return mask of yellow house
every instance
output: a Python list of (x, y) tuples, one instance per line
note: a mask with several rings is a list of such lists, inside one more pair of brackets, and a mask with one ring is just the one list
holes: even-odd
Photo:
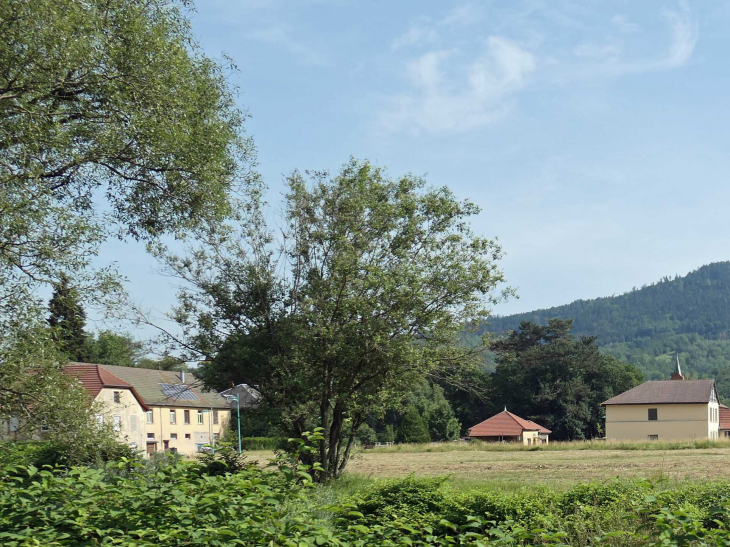
[(606, 410), (606, 438), (610, 440), (656, 440), (667, 441), (701, 439), (718, 439), (720, 427), (720, 405), (714, 380), (685, 380), (677, 361), (672, 379), (663, 381), (648, 381), (602, 403)]
[(111, 424), (120, 441), (129, 444), (132, 448), (141, 450), (145, 447), (146, 429), (145, 419), (148, 410), (136, 392), (133, 386), (107, 371), (102, 365), (75, 363), (67, 366), (64, 371), (69, 375), (79, 380), (94, 402), (101, 402), (100, 411), (96, 416), (97, 423), (107, 423)]
[(187, 455), (193, 455), (203, 450), (204, 445), (215, 444), (227, 427), (230, 419), (230, 407), (228, 401), (216, 393), (204, 390), (202, 384), (189, 373), (104, 365), (97, 365), (114, 376), (129, 384), (138, 396), (146, 410), (144, 421), (145, 436), (143, 445), (148, 455), (158, 451), (174, 451)]

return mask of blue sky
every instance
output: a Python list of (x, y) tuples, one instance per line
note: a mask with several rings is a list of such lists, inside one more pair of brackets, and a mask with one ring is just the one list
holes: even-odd
[[(240, 89), (239, 102), (252, 115), (246, 126), (258, 148), (259, 169), (270, 189), (269, 202), (278, 203), (284, 175), (295, 169), (337, 169), (351, 155), (385, 165), (393, 176), (407, 172), (426, 176), (431, 185), (448, 185), (459, 195), (477, 202), (484, 211), (473, 223), (478, 234), (498, 238), (507, 254), (501, 265), (520, 298), (501, 305), (494, 312), (504, 314), (563, 304), (576, 299), (618, 294), (668, 275), (683, 274), (706, 263), (730, 259), (730, 184), (726, 183), (730, 172), (730, 72), (726, 52), (730, 50), (730, 4), (644, 1), (378, 2), (345, 1), (208, 0), (197, 3), (192, 29), (206, 52), (216, 59), (227, 53), (239, 67), (230, 79)], [(111, 242), (103, 250), (101, 261), (117, 261), (135, 302), (161, 313), (173, 303), (175, 290), (167, 279), (153, 274), (155, 264), (138, 246)]]

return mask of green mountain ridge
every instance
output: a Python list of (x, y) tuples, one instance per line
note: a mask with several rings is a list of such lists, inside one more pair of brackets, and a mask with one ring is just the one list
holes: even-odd
[(730, 262), (719, 262), (703, 266), (683, 277), (665, 277), (659, 281), (621, 295), (587, 300), (579, 300), (566, 305), (513, 315), (491, 317), (484, 330), (496, 333), (503, 333), (516, 329), (522, 320), (544, 325), (549, 318), (573, 319), (573, 333), (577, 335), (596, 336), (601, 350), (637, 366), (648, 379), (665, 379), (672, 371), (675, 352), (679, 354), (684, 371), (692, 378), (716, 378), (721, 396), (730, 399)]

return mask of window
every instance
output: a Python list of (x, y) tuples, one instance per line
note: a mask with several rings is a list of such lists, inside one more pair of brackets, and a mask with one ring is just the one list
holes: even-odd
[(185, 435), (185, 439), (186, 439), (190, 440), (191, 438), (191, 434), (187, 433)]
[(113, 430), (117, 432), (121, 431), (122, 417), (119, 415), (114, 415), (113, 418)]
[(188, 410), (184, 410), (184, 423), (188, 425), (190, 424), (190, 411)]
[(658, 420), (658, 412), (656, 408), (652, 408), (648, 409), (648, 420), (650, 421), (654, 421)]
[(153, 411), (152, 410), (148, 410), (146, 414), (147, 416), (147, 423), (150, 424), (154, 423)]
[(147, 433), (147, 439), (152, 440), (156, 439), (155, 438), (155, 434), (153, 433)]
[(219, 424), (219, 417), (218, 410), (214, 410), (213, 413), (213, 424), (215, 425)]
[(658, 441), (658, 435), (649, 435), (648, 438), (649, 441)]
[(174, 410), (170, 410), (170, 424), (176, 424), (176, 411)]
[(198, 410), (197, 417), (197, 422), (198, 424), (202, 424), (204, 423), (203, 418), (203, 412), (202, 410)]
[(177, 439), (177, 434), (175, 433), (171, 433), (170, 435), (170, 439), (175, 440)]
[(724, 435), (726, 438), (730, 438), (730, 431), (724, 431)]
[(103, 414), (97, 414), (96, 417), (96, 422), (99, 427), (102, 427), (104, 423), (104, 418)]
[(121, 392), (119, 391), (114, 391), (113, 394), (113, 399), (114, 403), (121, 403)]
[(11, 417), (8, 422), (8, 432), (10, 433), (19, 431), (18, 430), (20, 425), (20, 421), (18, 417)]

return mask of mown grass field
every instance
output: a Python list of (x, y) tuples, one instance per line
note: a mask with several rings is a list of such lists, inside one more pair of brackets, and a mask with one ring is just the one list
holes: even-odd
[[(345, 481), (352, 487), (363, 486), (378, 478), (394, 478), (408, 476), (449, 476), (447, 484), (456, 489), (486, 488), (507, 491), (520, 491), (540, 485), (564, 490), (580, 482), (638, 478), (664, 482), (665, 486), (691, 481), (726, 479), (730, 477), (730, 442), (707, 443), (700, 442), (654, 445), (648, 449), (638, 445), (630, 445), (590, 447), (585, 443), (563, 443), (546, 450), (527, 450), (509, 445), (487, 446), (457, 444), (423, 445), (407, 445), (359, 451), (349, 464)], [(251, 457), (263, 461), (272, 456), (271, 452), (252, 452)]]

